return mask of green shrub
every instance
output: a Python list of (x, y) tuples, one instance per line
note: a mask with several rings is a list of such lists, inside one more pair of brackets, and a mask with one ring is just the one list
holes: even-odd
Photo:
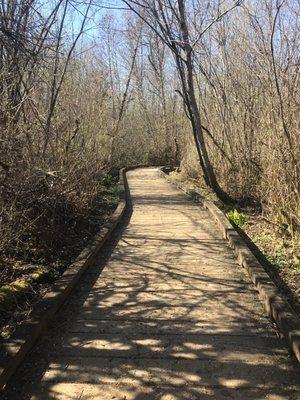
[(244, 228), (247, 223), (247, 216), (246, 218), (245, 214), (241, 213), (235, 209), (232, 209), (227, 215), (228, 218), (231, 223), (237, 226), (242, 229)]
[(20, 300), (30, 294), (32, 291), (30, 284), (22, 279), (18, 279), (13, 282), (9, 284), (0, 287), (0, 312), (7, 312), (16, 308), (18, 304), (19, 300)]
[(104, 186), (109, 187), (113, 185), (114, 181), (114, 177), (111, 175), (108, 174), (104, 175), (102, 179), (102, 183)]
[(58, 277), (58, 271), (53, 269), (54, 268), (51, 269), (44, 266), (37, 266), (29, 275), (29, 277), (31, 281), (39, 283), (45, 283), (49, 282)]

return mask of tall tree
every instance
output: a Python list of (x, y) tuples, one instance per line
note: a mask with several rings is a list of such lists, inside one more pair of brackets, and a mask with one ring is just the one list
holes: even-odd
[(236, 1), (222, 13), (219, 6), (216, 16), (199, 32), (195, 36), (192, 41), (189, 28), (189, 20), (186, 9), (186, 0), (144, 0), (138, 1), (134, 0), (123, 0), (123, 2), (147, 24), (169, 48), (174, 56), (178, 73), (180, 78), (181, 88), (180, 94), (183, 100), (187, 115), (191, 123), (195, 144), (205, 181), (214, 191), (220, 199), (226, 203), (233, 202), (232, 198), (220, 187), (213, 167), (208, 154), (201, 119), (201, 115), (196, 98), (194, 82), (194, 49), (196, 45), (213, 24), (219, 21), (228, 13), (236, 7), (240, 5), (242, 1)]

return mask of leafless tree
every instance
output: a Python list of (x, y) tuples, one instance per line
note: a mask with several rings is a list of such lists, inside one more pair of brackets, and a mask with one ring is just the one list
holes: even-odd
[(222, 12), (218, 11), (217, 16), (192, 39), (189, 30), (189, 19), (187, 15), (185, 0), (171, 1), (157, 0), (152, 2), (146, 1), (139, 2), (127, 0), (123, 0), (128, 6), (132, 10), (149, 26), (168, 47), (174, 56), (181, 84), (181, 89), (180, 93), (183, 99), (192, 127), (196, 147), (204, 176), (206, 182), (224, 202), (229, 203), (233, 201), (231, 197), (221, 189), (217, 179), (207, 151), (201, 120), (200, 110), (196, 98), (194, 80), (195, 71), (194, 58), (194, 49), (201, 38), (211, 27), (234, 8), (241, 4), (241, 1), (236, 2), (228, 9)]

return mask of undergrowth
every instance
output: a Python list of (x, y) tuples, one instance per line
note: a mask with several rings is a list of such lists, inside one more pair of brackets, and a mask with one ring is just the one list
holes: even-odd
[[(2, 336), (6, 337), (14, 324), (15, 312), (22, 314), (24, 310), (31, 306), (32, 302), (42, 294), (43, 290), (59, 277), (92, 239), (115, 208), (118, 202), (118, 193), (116, 187), (117, 177), (104, 174), (95, 178), (84, 191), (76, 188), (71, 191), (62, 190), (59, 185), (50, 185), (46, 188), (43, 182), (35, 182), (35, 188), (31, 187), (31, 196), (26, 196), (25, 191), (20, 191), (18, 198), (11, 212), (14, 218), (2, 219), (1, 231), (7, 233), (0, 249), (0, 324), (2, 328)], [(8, 236), (7, 232), (13, 231), (17, 234)]]

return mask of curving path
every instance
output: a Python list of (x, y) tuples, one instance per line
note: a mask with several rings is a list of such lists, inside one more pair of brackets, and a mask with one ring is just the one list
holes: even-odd
[(49, 332), (19, 372), (6, 395), (8, 399), (111, 400), (186, 400), (261, 399), (278, 400), (299, 398), (297, 383), (299, 371), (264, 314), (256, 293), (207, 211), (192, 202), (160, 176), (156, 168), (134, 170), (127, 173), (133, 204), (133, 211), (126, 226), (117, 235), (99, 261), (89, 271), (67, 305), (63, 309)]

